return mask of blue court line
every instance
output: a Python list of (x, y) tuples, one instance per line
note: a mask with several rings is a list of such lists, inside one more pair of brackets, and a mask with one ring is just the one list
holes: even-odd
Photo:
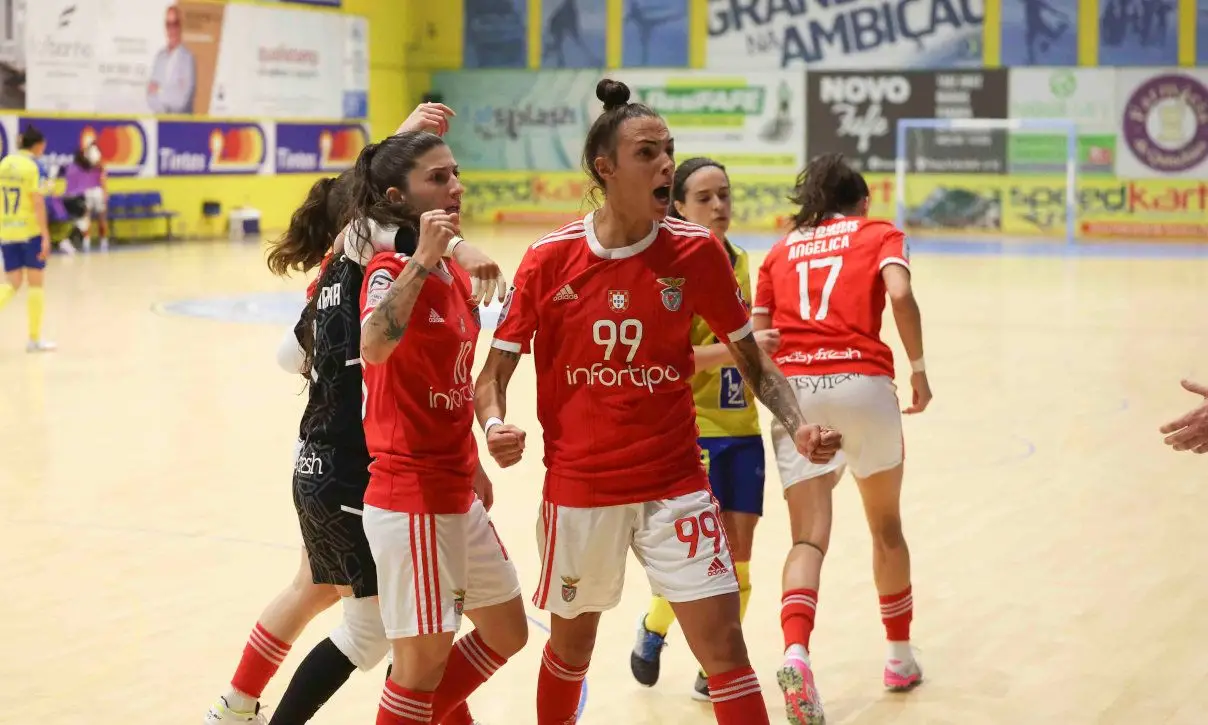
[[(175, 538), (198, 539), (229, 543), (252, 545), (281, 550), (297, 550), (301, 544), (287, 544), (267, 541), (215, 535), (203, 532), (188, 532), (174, 531), (144, 527), (134, 527), (96, 523), (61, 522), (30, 520), (7, 520), (7, 524), (69, 528), (73, 530), (88, 529), (126, 533), (134, 533)], [(580, 720), (588, 702), (588, 685), (585, 678), (582, 683), (581, 694), (576, 715)], [(526, 613), (527, 620), (548, 635), (551, 631), (548, 625)]]
[[(1166, 259), (1208, 259), (1208, 245), (1194, 242), (1180, 243), (1132, 241), (1108, 242), (1081, 242), (1075, 243), (1036, 241), (1006, 242), (972, 238), (929, 239), (924, 237), (908, 237), (911, 253), (940, 254), (967, 256), (1079, 257)], [(780, 237), (774, 235), (732, 235), (732, 241), (750, 251), (768, 250)]]

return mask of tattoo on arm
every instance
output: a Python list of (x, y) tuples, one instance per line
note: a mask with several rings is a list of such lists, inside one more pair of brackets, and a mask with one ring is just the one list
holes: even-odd
[(401, 340), (406, 330), (412, 310), (429, 272), (428, 268), (412, 260), (407, 263), (398, 279), (393, 283), (380, 303), (371, 314), (363, 334), (363, 341), (371, 341), (378, 337), (388, 345), (394, 346)]
[(792, 387), (784, 376), (767, 355), (761, 351), (752, 334), (729, 345), (736, 365), (747, 384), (759, 400), (791, 434), (805, 421)]

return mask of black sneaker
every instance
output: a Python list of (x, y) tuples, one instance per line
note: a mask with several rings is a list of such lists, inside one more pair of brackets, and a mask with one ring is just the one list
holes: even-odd
[(651, 687), (655, 685), (659, 679), (661, 651), (666, 646), (665, 637), (654, 632), (647, 630), (644, 624), (645, 614), (639, 621), (636, 643), (631, 653), (631, 671), (636, 681), (644, 686)]
[(697, 701), (706, 702), (710, 702), (710, 695), (707, 678), (704, 674), (698, 671), (695, 682), (693, 687), (692, 698)]

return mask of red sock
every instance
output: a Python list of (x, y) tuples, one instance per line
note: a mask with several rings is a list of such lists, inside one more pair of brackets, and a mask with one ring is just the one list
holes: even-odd
[(784, 592), (782, 598), (781, 621), (786, 650), (793, 645), (801, 645), (808, 651), (810, 638), (813, 630), (817, 604), (817, 591), (812, 589), (795, 589)]
[(464, 703), (468, 696), (488, 679), (507, 661), (495, 653), (485, 644), (476, 630), (456, 641), (449, 657), (442, 680), (435, 693), (432, 710), (433, 722), (444, 724), (446, 716), (460, 703)]
[(432, 705), (434, 693), (411, 690), (398, 685), (387, 678), (379, 706), (376, 725), (413, 725), (417, 723), (432, 723)]
[(910, 627), (912, 619), (913, 606), (912, 597), (912, 587), (908, 586), (905, 590), (896, 594), (879, 597), (882, 620), (887, 634), (887, 639), (892, 642), (905, 642), (910, 640)]
[(719, 725), (769, 725), (769, 717), (758, 680), (753, 669), (748, 666), (718, 675), (708, 676), (708, 686), (716, 720)]
[(251, 633), (231, 684), (234, 689), (250, 697), (258, 699), (266, 686), (286, 657), (292, 645), (279, 639), (270, 633), (258, 622)]
[(537, 691), (537, 725), (563, 725), (574, 722), (580, 700), (582, 685), (588, 669), (588, 663), (576, 668), (561, 661), (547, 644), (543, 653), (542, 665), (538, 680)]
[(468, 706), (465, 702), (461, 702), (447, 715), (439, 723), (439, 725), (474, 725), (474, 721)]

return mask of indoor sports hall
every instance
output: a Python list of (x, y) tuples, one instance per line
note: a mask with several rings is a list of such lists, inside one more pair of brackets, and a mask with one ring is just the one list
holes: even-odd
[[(796, 174), (813, 155), (839, 150), (867, 176), (875, 215), (905, 228), (935, 399), (923, 414), (906, 417), (903, 519), (913, 558), (913, 639), (926, 679), (909, 693), (886, 693), (880, 681), (885, 642), (872, 578), (869, 530), (851, 477), (839, 483), (811, 656), (830, 725), (1203, 724), (1208, 703), (1208, 624), (1198, 609), (1208, 598), (1208, 458), (1166, 447), (1158, 428), (1206, 402), (1179, 381), (1208, 382), (1208, 4), (1203, 0), (942, 0), (830, 3), (717, 0), (450, 0), (444, 3), (325, 0), (242, 2), (112, 0), (105, 8), (7, 0), (0, 22), (0, 139), (8, 157), (31, 125), (46, 136), (39, 162), (53, 249), (46, 262), (43, 334), (57, 349), (27, 352), (27, 283), (0, 313), (0, 566), (9, 581), (0, 600), (0, 723), (195, 725), (227, 683), (259, 611), (296, 573), (301, 541), (291, 494), (291, 460), (307, 382), (277, 367), (277, 342), (298, 319), (310, 274), (278, 279), (265, 268), (265, 242), (280, 235), (315, 180), (350, 169), (363, 145), (389, 135), (422, 100), (439, 100), (455, 110), (446, 139), (464, 174), (463, 236), (513, 273), (530, 243), (591, 208), (580, 160), (600, 78), (616, 77), (662, 114), (676, 139), (676, 160), (705, 154), (725, 163), (733, 184), (733, 243), (750, 252), (752, 272), (785, 231)], [(581, 724), (692, 725), (714, 722), (711, 705), (690, 698), (697, 662), (674, 627), (655, 688), (640, 687), (628, 670), (636, 623), (650, 600), (646, 575), (631, 557), (622, 604), (604, 616), (579, 708)], [(505, 470), (483, 457), (496, 494), (491, 517), (530, 597), (539, 577), (536, 537), (544, 472), (532, 360), (524, 357), (509, 388), (508, 420), (529, 432), (524, 460)], [(764, 517), (756, 532), (744, 636), (774, 724), (786, 721), (774, 673), (781, 660), (780, 573), (791, 539), (769, 444)], [(549, 615), (528, 604), (529, 644), (468, 700), (481, 725), (531, 724)], [(81, 234), (63, 175), (94, 142), (107, 174), (108, 248), (94, 223)], [(312, 722), (333, 725), (373, 722), (386, 666), (354, 674)], [(261, 697), (270, 714), (303, 655), (341, 620), (337, 605), (307, 627)], [(897, 358), (899, 396), (908, 402), (910, 367), (888, 315), (882, 332)], [(483, 365), (499, 303), (485, 309), (474, 369)], [(53, 48), (88, 46), (70, 63)]]

